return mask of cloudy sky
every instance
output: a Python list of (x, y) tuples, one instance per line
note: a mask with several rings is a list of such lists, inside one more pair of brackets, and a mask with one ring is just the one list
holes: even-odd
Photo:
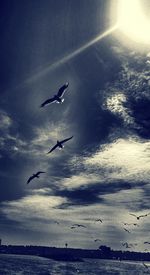
[[(69, 0), (43, 0), (14, 1), (6, 0), (0, 2), (0, 15), (1, 43), (0, 58), (1, 62), (0, 85), (1, 98), (0, 105), (0, 180), (1, 184), (0, 201), (0, 236), (4, 244), (31, 244), (55, 246), (64, 246), (67, 241), (69, 247), (97, 248), (102, 244), (108, 245), (115, 249), (121, 249), (123, 242), (137, 243), (133, 250), (143, 251), (149, 247), (143, 243), (150, 240), (148, 235), (150, 230), (149, 215), (138, 220), (129, 214), (144, 215), (150, 212), (149, 205), (150, 187), (149, 183), (150, 173), (150, 100), (149, 88), (150, 84), (150, 53), (148, 48), (141, 43), (133, 41), (116, 29), (95, 43), (91, 42), (107, 31), (114, 27), (117, 21), (117, 0), (83, 0), (79, 1)], [(40, 104), (55, 93), (68, 80), (69, 87), (65, 95), (65, 100), (63, 104), (53, 104), (43, 108), (39, 108)], [(47, 152), (57, 141), (74, 135), (73, 139), (68, 142), (63, 150), (56, 150), (47, 156)], [(26, 183), (29, 177), (39, 170), (46, 171), (39, 179), (34, 179), (28, 186)], [(86, 227), (79, 227), (71, 228), (73, 224), (81, 224)], [(128, 229), (131, 233), (126, 232), (124, 228)], [(103, 223), (95, 220), (102, 219)], [(95, 238), (102, 241), (95, 242)], [(86, 48), (89, 42), (91, 46)]]

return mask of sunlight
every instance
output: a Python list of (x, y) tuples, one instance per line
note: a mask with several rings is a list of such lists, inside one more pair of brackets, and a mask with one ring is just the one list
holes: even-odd
[(140, 0), (119, 0), (118, 9), (118, 23), (119, 29), (123, 31), (129, 38), (137, 42), (145, 44), (150, 44), (150, 19), (149, 21), (146, 15), (145, 15), (141, 5)]

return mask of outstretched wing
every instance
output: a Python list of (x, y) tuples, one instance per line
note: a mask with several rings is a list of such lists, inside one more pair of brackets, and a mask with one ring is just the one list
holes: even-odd
[(47, 172), (39, 171), (36, 173), (37, 176), (42, 173), (46, 173)]
[(129, 214), (137, 218), (138, 217), (134, 214), (131, 213)]
[(64, 143), (68, 141), (74, 137), (72, 136), (69, 138), (65, 139), (61, 141), (60, 142), (60, 143)]
[(61, 98), (63, 96), (67, 89), (69, 85), (68, 81), (67, 83), (64, 84), (59, 90), (57, 94), (57, 96)]
[(52, 148), (47, 154), (48, 154), (55, 150), (58, 146), (58, 144), (57, 144), (53, 147)]
[(147, 214), (141, 215), (140, 214), (139, 218), (148, 216), (150, 213)]
[(43, 102), (40, 107), (44, 107), (44, 106), (55, 102), (56, 101), (55, 97), (53, 97)]
[(29, 182), (33, 180), (35, 176), (31, 176), (30, 178), (29, 176), (29, 180), (28, 178), (27, 184), (29, 184)]

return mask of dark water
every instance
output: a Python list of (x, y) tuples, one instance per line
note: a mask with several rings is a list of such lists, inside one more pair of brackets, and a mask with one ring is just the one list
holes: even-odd
[(92, 275), (96, 275), (100, 274), (105, 275), (105, 274), (124, 275), (124, 274), (135, 275), (150, 274), (150, 262), (148, 269), (144, 267), (142, 263), (136, 262), (121, 262), (117, 261), (99, 260), (87, 259), (83, 262), (59, 262), (52, 260), (47, 259), (34, 256), (12, 255), (0, 255), (0, 275), (72, 275), (77, 274)]

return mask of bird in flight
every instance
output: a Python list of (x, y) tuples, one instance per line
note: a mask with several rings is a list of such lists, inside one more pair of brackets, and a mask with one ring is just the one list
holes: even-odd
[(94, 242), (98, 242), (99, 241), (100, 243), (101, 239), (95, 239)]
[(58, 147), (61, 149), (64, 147), (63, 144), (64, 143), (68, 141), (74, 137), (72, 136), (69, 138), (67, 138), (61, 141), (58, 141), (58, 139), (56, 145), (52, 147), (52, 148), (47, 154), (51, 153), (53, 151)]
[(43, 107), (47, 105), (55, 102), (58, 103), (63, 103), (64, 99), (65, 98), (62, 98), (67, 89), (69, 85), (69, 83), (67, 82), (62, 86), (61, 86), (56, 95), (55, 95), (51, 98), (48, 99), (42, 103), (40, 107)]
[(100, 219), (96, 219), (95, 222), (101, 222), (102, 224), (102, 220)]
[(76, 227), (81, 227), (85, 228), (87, 227), (81, 224), (74, 224), (71, 226)]
[(136, 223), (122, 223), (126, 226), (128, 226), (133, 225), (138, 227), (140, 226)]
[(121, 246), (125, 246), (126, 248), (130, 248), (134, 245), (130, 244), (129, 244), (126, 242), (121, 244), (123, 245)]
[(126, 232), (131, 233), (128, 229), (124, 228), (123, 228)]
[(35, 178), (39, 178), (41, 176), (38, 176), (42, 173), (46, 173), (42, 171), (38, 171), (38, 172), (34, 174), (30, 177), (29, 178), (27, 182), (28, 185), (29, 183), (29, 182), (33, 180)]
[(140, 218), (148, 216), (150, 213), (143, 215), (138, 216), (134, 214), (131, 213), (129, 214), (135, 217), (136, 217), (137, 220), (141, 219)]

